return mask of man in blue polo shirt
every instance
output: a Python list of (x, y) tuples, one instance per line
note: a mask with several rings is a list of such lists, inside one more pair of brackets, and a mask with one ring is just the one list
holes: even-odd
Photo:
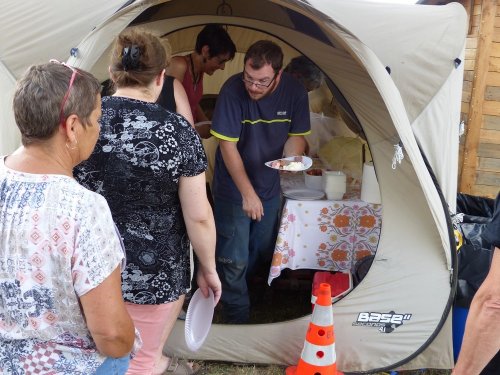
[(311, 132), (307, 92), (301, 84), (282, 70), (283, 56), (281, 48), (271, 41), (263, 40), (255, 43), (248, 49), (244, 59), (244, 71), (228, 79), (219, 94), (213, 116), (211, 133), (221, 141), (216, 153), (213, 188), (217, 234), (216, 256), (217, 267), (223, 288), (222, 299), (224, 320), (228, 323), (248, 323), (250, 306), (246, 277), (252, 276), (256, 266), (265, 262), (270, 265), (277, 234), (280, 205), (280, 181), (278, 171), (265, 166), (265, 162), (287, 156), (302, 155), (306, 147), (305, 135)]

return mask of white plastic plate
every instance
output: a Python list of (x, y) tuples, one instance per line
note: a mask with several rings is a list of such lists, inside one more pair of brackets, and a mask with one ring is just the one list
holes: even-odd
[(283, 191), (283, 195), (288, 198), (290, 198), (296, 200), (315, 200), (322, 199), (324, 196), (326, 194), (322, 191), (310, 189), (304, 188), (306, 189), (291, 189)]
[(202, 345), (208, 335), (212, 322), (214, 311), (214, 296), (212, 290), (209, 288), (209, 297), (205, 298), (200, 289), (197, 289), (190, 300), (185, 321), (185, 338), (188, 348), (192, 351), (197, 351)]

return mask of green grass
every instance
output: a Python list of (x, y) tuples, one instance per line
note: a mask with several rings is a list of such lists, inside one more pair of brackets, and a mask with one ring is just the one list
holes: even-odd
[(204, 362), (202, 364), (203, 374), (208, 375), (283, 375), (285, 372), (285, 368), (278, 366), (268, 366), (246, 365), (237, 365), (224, 363), (214, 362)]
[[(285, 367), (281, 366), (244, 365), (215, 362), (199, 362), (202, 366), (202, 374), (207, 375), (285, 375)], [(428, 370), (406, 371), (401, 371), (397, 373), (400, 375), (448, 375), (452, 372), (449, 370), (440, 370), (426, 369)], [(372, 375), (388, 375), (388, 372), (375, 373)]]

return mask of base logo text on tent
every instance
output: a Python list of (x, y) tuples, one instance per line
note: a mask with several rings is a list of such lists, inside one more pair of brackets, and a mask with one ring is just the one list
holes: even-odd
[(355, 326), (378, 327), (380, 332), (385, 333), (390, 333), (392, 332), (406, 321), (410, 320), (413, 314), (398, 314), (393, 311), (388, 312), (390, 313), (367, 312), (363, 312), (359, 313), (356, 321), (351, 325)]

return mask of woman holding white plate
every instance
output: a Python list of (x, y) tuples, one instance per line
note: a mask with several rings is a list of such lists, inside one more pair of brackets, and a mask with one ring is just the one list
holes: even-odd
[(206, 158), (198, 136), (191, 125), (182, 116), (166, 110), (156, 103), (163, 85), (166, 53), (158, 38), (147, 32), (129, 28), (118, 35), (113, 48), (110, 66), (110, 75), (117, 88), (115, 95), (102, 99), (101, 133), (94, 151), (88, 161), (79, 167), (76, 176), (86, 186), (101, 193), (107, 199), (117, 226), (123, 238), (127, 256), (126, 266), (122, 273), (122, 291), (126, 307), (143, 339), (143, 346), (131, 362), (128, 375), (158, 375), (175, 368), (187, 374), (196, 372), (186, 362), (176, 361), (161, 354), (162, 350), (176, 320), (190, 285), (189, 241), (191, 241), (199, 261), (197, 283), (204, 295), (208, 298), (210, 288), (213, 292), (215, 305), (221, 296), (221, 284), (215, 268), (215, 226), (211, 208), (205, 192), (205, 180)]

